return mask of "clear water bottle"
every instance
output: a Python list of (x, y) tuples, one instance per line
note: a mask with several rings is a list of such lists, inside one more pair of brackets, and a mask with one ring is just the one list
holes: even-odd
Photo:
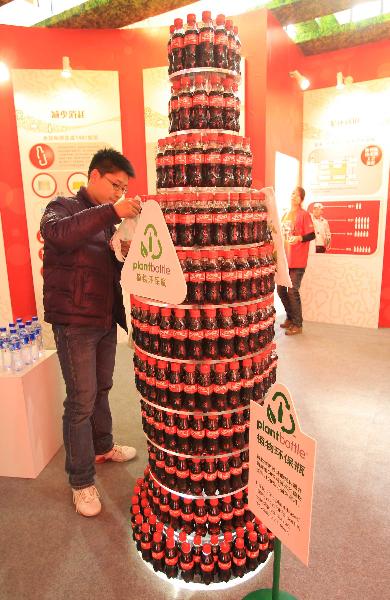
[(14, 329), (16, 328), (16, 324), (14, 323), (9, 323), (8, 328), (9, 326), (9, 330)]
[(25, 325), (26, 333), (29, 334), (33, 332), (32, 320), (26, 320)]
[(21, 355), (24, 365), (30, 365), (32, 362), (32, 357), (31, 346), (29, 336), (27, 334), (22, 337), (20, 341), (21, 347)]
[(0, 331), (0, 345), (1, 359), (0, 364), (2, 372), (7, 372), (11, 371), (12, 366), (12, 362), (10, 346), (9, 339), (6, 328), (1, 326)]
[(10, 327), (9, 334), (10, 343), (13, 344), (19, 341), (19, 336), (17, 331), (15, 327), (11, 328)]
[(26, 333), (25, 327), (24, 323), (19, 323), (17, 326), (17, 332), (20, 340), (21, 339), (26, 335)]
[(38, 347), (39, 355), (40, 357), (44, 355), (44, 345), (43, 340), (42, 327), (39, 321), (37, 316), (33, 316), (32, 319), (32, 324), (33, 330), (35, 333)]
[(31, 355), (31, 359), (33, 363), (37, 361), (39, 357), (39, 351), (35, 332), (33, 332), (29, 334), (29, 338)]
[(21, 353), (21, 346), (19, 341), (18, 341), (11, 344), (12, 366), (12, 371), (16, 373), (22, 371), (24, 367), (24, 366)]
[(21, 317), (17, 317), (19, 318), (16, 318), (16, 325), (19, 326), (20, 324), (24, 324), (24, 322), (22, 318)]

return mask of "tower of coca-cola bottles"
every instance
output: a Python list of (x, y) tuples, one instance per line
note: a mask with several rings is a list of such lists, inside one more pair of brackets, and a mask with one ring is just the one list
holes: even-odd
[(275, 265), (264, 197), (260, 191), (252, 189), (252, 157), (249, 140), (239, 135), (240, 102), (237, 95), (240, 72), (241, 46), (237, 27), (222, 14), (213, 19), (206, 10), (200, 22), (190, 13), (184, 27), (182, 19), (175, 19), (168, 45), (169, 73), (172, 93), (169, 105), (169, 137), (159, 140), (156, 159), (157, 195), (151, 197), (160, 203), (187, 282), (187, 297), (181, 306), (169, 305), (132, 296), (132, 318), (136, 385), (141, 397), (142, 422), (148, 445), (149, 461), (142, 479), (138, 479), (132, 500), (131, 513), (134, 540), (142, 557), (158, 573), (182, 582), (203, 585), (240, 581), (259, 570), (272, 550), (274, 537), (247, 507), (249, 416), (251, 399), (261, 402), (270, 386), (275, 382), (276, 366), (273, 295)]

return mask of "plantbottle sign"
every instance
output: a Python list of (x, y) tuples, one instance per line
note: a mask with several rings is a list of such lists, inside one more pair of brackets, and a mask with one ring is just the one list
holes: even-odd
[(158, 203), (152, 199), (142, 205), (142, 210), (138, 224), (133, 237), (129, 251), (122, 269), (121, 282), (123, 289), (130, 293), (150, 299), (172, 304), (181, 304), (186, 297), (187, 287), (180, 263), (161, 209)]
[(311, 518), (316, 444), (315, 440), (303, 433), (300, 428), (296, 412), (290, 393), (284, 385), (276, 383), (272, 387), (265, 398), (263, 407), (251, 400), (250, 435), (250, 458), (248, 500), (250, 510), (305, 564), (308, 565)]

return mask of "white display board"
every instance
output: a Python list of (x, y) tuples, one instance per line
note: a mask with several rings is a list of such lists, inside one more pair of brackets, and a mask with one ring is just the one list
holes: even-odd
[(373, 81), (360, 82), (338, 90), (334, 87), (304, 92), (303, 184), (306, 190), (305, 206), (310, 210), (314, 202), (320, 202), (324, 205), (323, 216), (328, 220), (332, 235), (330, 251), (324, 254), (310, 254), (307, 269), (301, 286), (304, 320), (370, 327), (378, 327), (388, 190), (390, 131), (388, 108), (390, 104), (390, 77)]
[(5, 255), (4, 240), (1, 216), (0, 214), (0, 326), (8, 326), (8, 323), (13, 320), (12, 309), (10, 295), (8, 275)]
[[(42, 263), (43, 243), (39, 231), (39, 224), (47, 203), (58, 195), (73, 196), (82, 185), (86, 185), (88, 167), (93, 154), (100, 148), (113, 147), (121, 152), (122, 146), (118, 73), (113, 71), (73, 71), (70, 79), (63, 79), (60, 70), (12, 69), (12, 76), (24, 194), (36, 305), (39, 317), (43, 321), (42, 290)], [(51, 345), (50, 328), (44, 327), (45, 341)]]

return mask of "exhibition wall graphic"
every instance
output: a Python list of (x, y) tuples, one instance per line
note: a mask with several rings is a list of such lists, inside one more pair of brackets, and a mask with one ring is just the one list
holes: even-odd
[[(34, 286), (38, 315), (43, 321), (42, 290), (42, 272), (43, 242), (39, 230), (40, 220), (48, 202), (59, 195), (68, 196), (75, 195), (80, 187), (87, 184), (87, 171), (92, 156), (98, 149), (109, 146), (121, 151), (122, 147), (118, 77), (116, 71), (73, 71), (70, 79), (62, 78), (59, 70), (14, 69), (12, 73), (19, 148)], [(46, 341), (50, 338), (46, 330)]]
[(305, 320), (370, 327), (378, 327), (388, 191), (390, 120), (388, 110), (390, 103), (390, 78), (351, 84), (340, 91), (333, 87), (305, 92), (304, 99), (303, 176), (303, 184), (306, 190), (306, 206), (311, 213), (314, 202), (323, 203), (323, 217), (328, 220), (332, 236), (330, 249), (324, 254), (311, 253), (302, 286), (302, 297)]
[(8, 323), (12, 321), (13, 316), (12, 311), (10, 295), (8, 279), (8, 275), (5, 254), (2, 220), (0, 214), (0, 326), (7, 326)]

